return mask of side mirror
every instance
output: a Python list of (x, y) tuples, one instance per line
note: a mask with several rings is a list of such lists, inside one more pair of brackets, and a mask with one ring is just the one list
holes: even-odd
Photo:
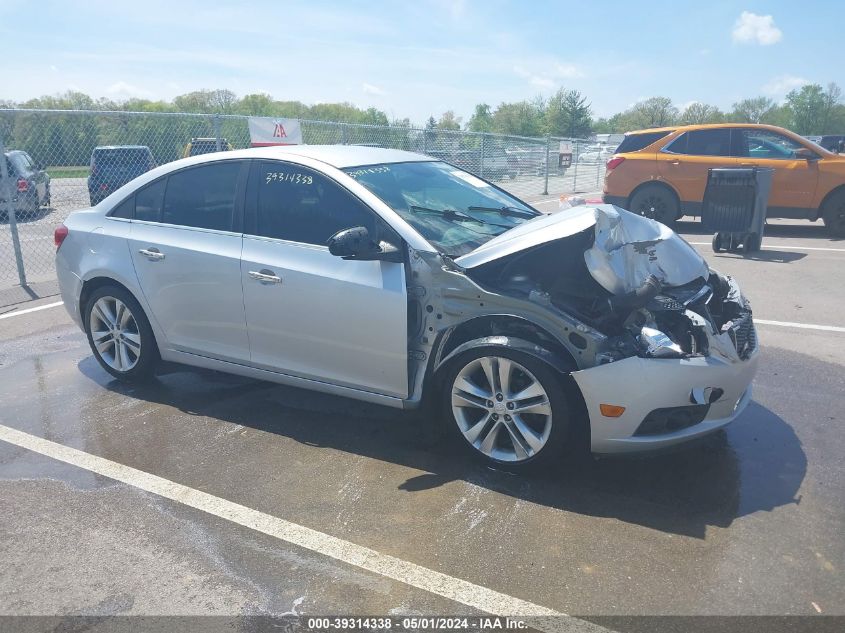
[(366, 227), (354, 227), (339, 231), (328, 240), (328, 247), (331, 254), (347, 260), (355, 260), (366, 261), (379, 260), (401, 262), (401, 254), (397, 246), (384, 242), (377, 242), (371, 238)]
[(819, 158), (817, 154), (811, 150), (807, 148), (798, 148), (794, 153), (794, 157), (797, 159), (802, 159), (810, 161), (814, 161)]

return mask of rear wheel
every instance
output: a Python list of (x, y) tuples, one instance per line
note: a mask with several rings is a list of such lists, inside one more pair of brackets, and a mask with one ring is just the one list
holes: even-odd
[(457, 356), (446, 370), (442, 394), (444, 413), (452, 432), (470, 453), (483, 461), (515, 469), (547, 465), (559, 458), (564, 450), (573, 425), (571, 408), (561, 386), (560, 376), (546, 364), (531, 356), (515, 350), (495, 347), (478, 347)]
[(103, 368), (118, 379), (126, 381), (139, 381), (151, 376), (158, 360), (158, 351), (151, 327), (141, 307), (132, 295), (122, 288), (115, 286), (104, 286), (95, 290), (87, 300), (83, 315), (90, 347), (96, 358)]
[(673, 192), (661, 185), (652, 184), (644, 186), (637, 190), (630, 199), (628, 210), (632, 212), (657, 221), (671, 227), (679, 216), (680, 208), (678, 201)]
[(825, 203), (822, 209), (822, 216), (828, 232), (831, 236), (841, 238), (845, 237), (845, 190), (841, 190), (831, 196)]

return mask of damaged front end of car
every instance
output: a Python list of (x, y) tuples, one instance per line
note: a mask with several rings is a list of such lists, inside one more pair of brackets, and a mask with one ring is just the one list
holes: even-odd
[[(755, 371), (757, 342), (750, 306), (734, 280), (710, 269), (702, 257), (684, 240), (664, 225), (609, 205), (576, 207), (520, 225), (456, 260), (412, 252), (413, 283), (408, 289), (420, 299), (413, 318), (411, 356), (421, 361), (433, 353), (435, 369), (458, 346), (478, 335), (510, 337), (519, 344), (550, 350), (581, 391), (590, 420), (593, 451), (597, 452), (642, 451), (642, 443), (670, 444), (726, 424), (740, 412), (750, 397), (750, 383)], [(470, 323), (485, 324), (470, 335), (461, 332)]]

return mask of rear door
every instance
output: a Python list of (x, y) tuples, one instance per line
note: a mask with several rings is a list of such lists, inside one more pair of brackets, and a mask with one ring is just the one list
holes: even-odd
[(731, 128), (707, 128), (685, 132), (657, 153), (658, 170), (661, 178), (673, 186), (679, 195), (685, 212), (691, 214), (697, 214), (700, 209), (706, 187), (709, 169), (723, 167), (736, 167), (740, 161), (732, 155)]
[(407, 304), (404, 264), (395, 262), (344, 260), (330, 254), (326, 244), (331, 235), (343, 229), (364, 225), (373, 236), (399, 246), (402, 242), (376, 213), (328, 176), (300, 165), (276, 161), (255, 161), (248, 191), (243, 244), (242, 279), (252, 365), (287, 374), (401, 398), (408, 396), (407, 348)]
[(738, 153), (740, 157), (739, 162), (740, 166), (754, 166), (774, 169), (768, 204), (772, 217), (808, 217), (806, 212), (812, 205), (819, 177), (818, 162), (795, 157), (795, 151), (806, 147), (785, 135), (771, 130), (758, 128), (739, 128), (734, 132), (740, 135), (742, 139)]
[(249, 361), (249, 348), (244, 314), (240, 267), (242, 236), (237, 231), (249, 161), (236, 160), (214, 162), (177, 171), (146, 186), (136, 193), (129, 242), (133, 262), (141, 288), (156, 320), (168, 339), (169, 347), (175, 350), (235, 362)]

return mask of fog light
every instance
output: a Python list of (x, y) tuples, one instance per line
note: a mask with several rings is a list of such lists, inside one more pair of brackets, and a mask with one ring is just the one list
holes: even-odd
[(616, 418), (621, 416), (625, 411), (625, 407), (620, 406), (611, 404), (600, 404), (600, 410), (603, 416), (607, 417)]

